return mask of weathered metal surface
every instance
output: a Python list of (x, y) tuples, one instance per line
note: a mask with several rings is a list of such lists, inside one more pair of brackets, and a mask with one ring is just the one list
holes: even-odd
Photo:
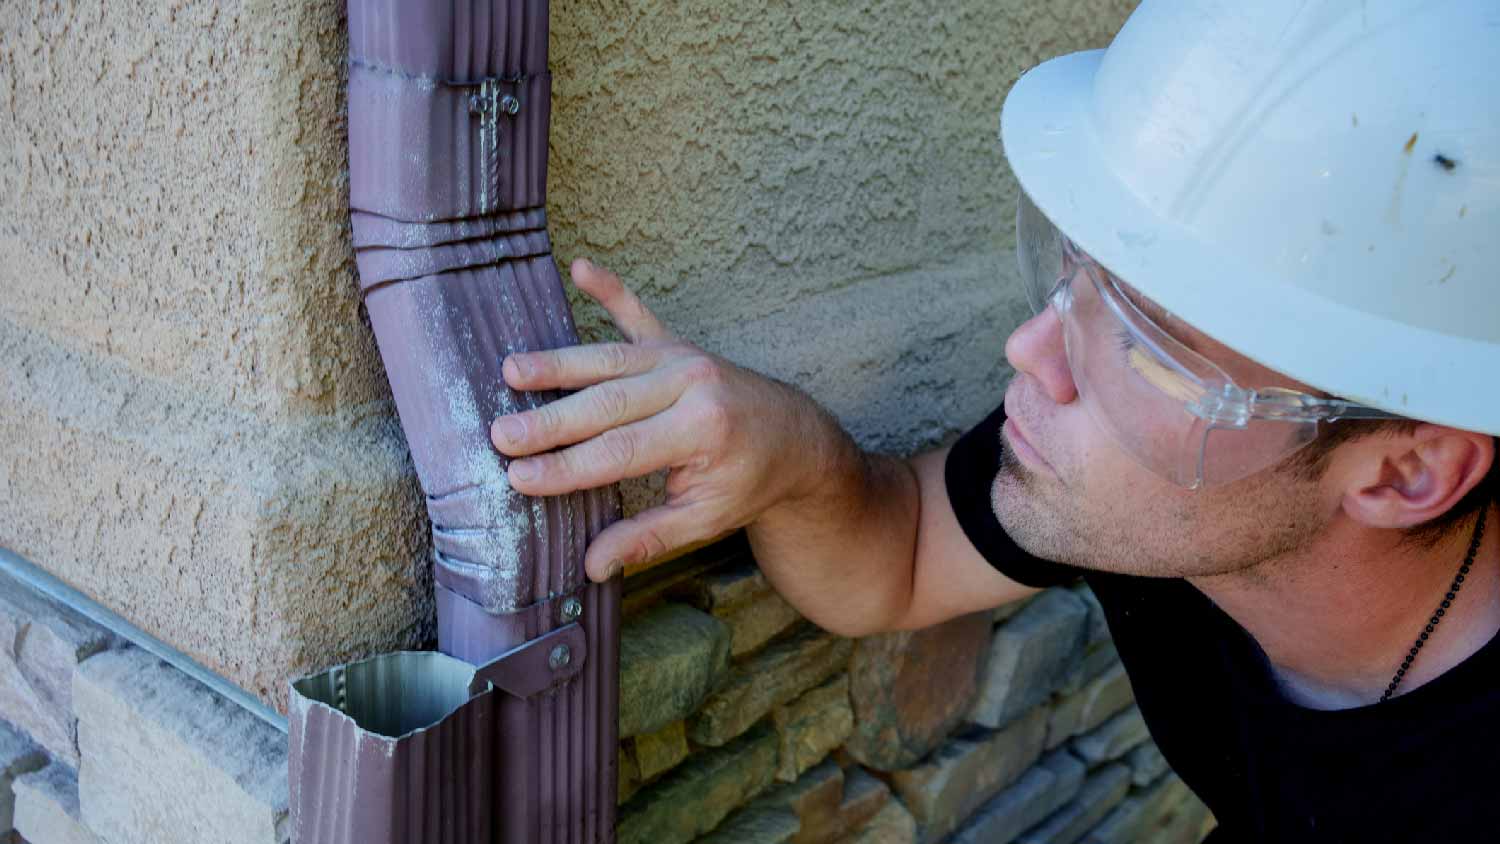
[[(504, 383), (500, 367), (507, 354), (574, 344), (578, 339), (546, 231), (545, 196), (550, 87), (547, 65), (547, 0), (456, 0), (442, 3), (399, 0), (350, 0), (349, 132), (351, 216), (361, 287), (432, 520), (440, 650), (478, 666), (506, 654), (493, 671), (503, 687), (461, 706), (451, 718), (483, 733), (495, 777), (486, 798), (496, 842), (605, 842), (614, 840), (619, 583), (588, 584), (581, 565), (587, 542), (620, 514), (613, 488), (544, 499), (528, 498), (509, 488), (505, 460), (489, 443), (489, 423), (503, 413), (542, 405), (557, 395), (513, 392)], [(474, 804), (476, 791), (449, 807), (431, 801), (415, 803), (412, 813), (448, 813)], [(401, 819), (412, 829), (447, 830), (444, 820)], [(464, 819), (463, 834), (480, 829)]]
[(497, 690), (487, 689), (471, 697), (474, 667), (437, 652), (397, 652), (342, 666), (293, 682), (289, 714), (290, 740), (290, 803), (293, 841), (322, 844), (490, 844), (494, 839), (493, 803), (499, 761), (494, 753)]

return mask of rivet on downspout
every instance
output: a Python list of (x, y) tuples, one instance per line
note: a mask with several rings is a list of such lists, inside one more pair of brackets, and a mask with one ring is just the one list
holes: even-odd
[(513, 116), (519, 113), (521, 106), (519, 99), (513, 95), (507, 94), (500, 98), (499, 103), (500, 108), (505, 114)]
[(558, 670), (568, 665), (571, 660), (571, 652), (567, 645), (557, 645), (551, 652), (549, 658), (549, 665), (554, 670)]
[(567, 598), (562, 605), (562, 619), (566, 622), (571, 622), (577, 620), (582, 614), (583, 609), (581, 601), (576, 598)]

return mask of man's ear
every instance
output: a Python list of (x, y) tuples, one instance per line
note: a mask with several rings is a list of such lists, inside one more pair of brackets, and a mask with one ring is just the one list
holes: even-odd
[(1496, 457), (1494, 437), (1439, 425), (1423, 423), (1409, 434), (1367, 437), (1346, 445), (1352, 465), (1342, 504), (1345, 512), (1359, 522), (1378, 528), (1407, 529), (1435, 519), (1456, 505), (1486, 477)]

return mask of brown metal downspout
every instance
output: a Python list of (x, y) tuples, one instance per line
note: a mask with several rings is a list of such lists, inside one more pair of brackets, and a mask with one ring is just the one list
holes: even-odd
[[(547, 0), (349, 0), (349, 113), (351, 213), (360, 284), (431, 517), (440, 650), (475, 666), (497, 690), (472, 699), (471, 708), (494, 705), (492, 725), (484, 716), (449, 740), (441, 732), (415, 737), (435, 746), (494, 734), (491, 765), (469, 788), (489, 787), (495, 841), (505, 844), (613, 842), (615, 822), (620, 578), (602, 586), (587, 582), (582, 563), (586, 543), (620, 514), (615, 489), (534, 500), (509, 489), (504, 460), (489, 444), (488, 424), (502, 413), (539, 406), (557, 395), (512, 392), (504, 385), (500, 364), (509, 353), (575, 344), (577, 336), (547, 235), (544, 209), (550, 104)], [(316, 756), (339, 743), (312, 734), (325, 714), (361, 715), (344, 697), (351, 677), (373, 690), (414, 661), (353, 665), (303, 687), (330, 708), (315, 718), (293, 717), (294, 771), (328, 778), (339, 762)], [(313, 814), (318, 783), (293, 782), (294, 804)], [(427, 725), (378, 712), (370, 716), (396, 734)], [(405, 818), (412, 830), (445, 827), (440, 819)], [(423, 811), (453, 811), (446, 798), (429, 798)], [(443, 716), (461, 701), (435, 693), (428, 702), (443, 700)], [(419, 775), (415, 770), (390, 773), (396, 783)], [(388, 840), (439, 840), (428, 832)], [(450, 831), (442, 841), (479, 841)], [(459, 795), (465, 807), (484, 797)], [(475, 752), (449, 745), (444, 753)]]

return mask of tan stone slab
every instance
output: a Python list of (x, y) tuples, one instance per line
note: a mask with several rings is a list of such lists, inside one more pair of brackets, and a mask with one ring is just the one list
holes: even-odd
[(852, 647), (850, 640), (807, 629), (800, 634), (773, 644), (759, 654), (736, 667), (732, 676), (722, 689), (712, 695), (689, 721), (689, 736), (695, 742), (706, 745), (719, 746), (739, 735), (781, 703), (788, 701), (847, 667)]
[(685, 721), (678, 720), (655, 732), (636, 736), (628, 741), (641, 779), (651, 780), (683, 761), (689, 754)]
[(280, 844), (290, 839), (286, 736), (148, 653), (132, 647), (100, 654), (86, 661), (76, 673), (73, 687), (82, 763), (78, 776), (83, 822), (110, 844), (172, 844), (211, 841), (221, 844)]
[(45, 767), (49, 761), (42, 749), (27, 736), (6, 723), (0, 721), (0, 840), (14, 832), (13, 820), (15, 804), (12, 782), (18, 777)]
[(72, 707), (72, 675), (78, 663), (117, 642), (115, 637), (79, 614), (40, 595), (27, 586), (0, 573), (0, 640), (9, 646), (0, 649), (0, 714), (45, 747), (52, 756), (75, 766), (78, 761), (76, 718)]
[(728, 633), (720, 621), (687, 605), (670, 603), (659, 606), (625, 623), (621, 631), (619, 727), (621, 738), (657, 731), (693, 713), (728, 672)]
[(705, 750), (692, 756), (657, 782), (645, 788), (622, 807), (617, 830), (618, 844), (684, 844), (713, 829), (734, 810), (754, 799), (772, 783), (776, 761), (776, 736), (768, 727), (761, 726), (724, 747)]
[(777, 777), (784, 782), (793, 782), (804, 772), (825, 759), (831, 751), (843, 744), (853, 728), (853, 714), (848, 700), (849, 676), (844, 673), (808, 691), (792, 702), (772, 709), (772, 721), (780, 737), (780, 760)]
[(841, 830), (841, 805), (845, 788), (845, 772), (833, 761), (826, 761), (806, 772), (793, 782), (774, 786), (756, 801), (755, 805), (792, 812), (798, 819), (800, 830), (792, 840), (793, 844), (823, 844)]
[(728, 819), (711, 833), (696, 840), (698, 844), (785, 844), (794, 840), (800, 828), (797, 816), (791, 812), (752, 808), (737, 813)]
[(16, 805), (16, 830), (31, 844), (103, 844), (102, 840), (84, 825), (81, 816), (77, 777), (73, 769), (55, 762), (44, 769), (18, 778), (14, 785)]
[(925, 841), (938, 841), (955, 829), (973, 812), (998, 792), (1008, 787), (1026, 772), (1041, 755), (1047, 718), (1046, 711), (1038, 709), (1028, 713), (1001, 730), (979, 736), (956, 738), (940, 747), (926, 760), (914, 768), (891, 772), (891, 786), (917, 819)]
[(941, 744), (957, 726), (975, 698), (992, 631), (987, 613), (974, 613), (926, 628), (865, 637), (857, 641), (851, 665), (851, 699), (856, 719), (855, 730), (846, 747), (851, 756), (873, 769), (890, 770), (911, 766)]
[(838, 844), (914, 844), (917, 840), (917, 824), (911, 813), (898, 801), (892, 800), (883, 807), (864, 828), (840, 840)]

